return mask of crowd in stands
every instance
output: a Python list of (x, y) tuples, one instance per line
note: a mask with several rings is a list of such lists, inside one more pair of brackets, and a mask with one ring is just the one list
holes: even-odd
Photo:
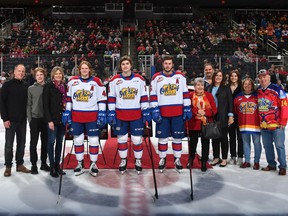
[[(107, 19), (85, 20), (72, 20), (47, 19), (31, 16), (27, 18), (28, 20), (28, 26), (22, 30), (18, 29), (13, 29), (13, 33), (11, 37), (1, 42), (0, 53), (4, 53), (4, 62), (8, 69), (10, 60), (21, 58), (31, 60), (35, 57), (38, 61), (37, 55), (47, 55), (47, 57), (41, 58), (38, 65), (48, 69), (48, 71), (55, 66), (61, 66), (68, 72), (72, 73), (74, 66), (79, 64), (83, 60), (90, 60), (98, 75), (101, 75), (104, 70), (104, 57), (109, 58), (120, 56), (121, 42), (122, 33), (120, 30), (119, 26), (113, 24), (111, 20)], [(33, 64), (35, 61), (33, 63), (27, 64), (28, 68), (35, 68)]]

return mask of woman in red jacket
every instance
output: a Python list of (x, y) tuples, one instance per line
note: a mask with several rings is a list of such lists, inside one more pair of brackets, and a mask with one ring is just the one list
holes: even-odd
[[(190, 94), (191, 101), (191, 105), (193, 116), (189, 121), (189, 131), (190, 143), (189, 154), (193, 162), (195, 155), (198, 141), (198, 137), (201, 136), (201, 125), (212, 121), (212, 116), (216, 114), (217, 110), (215, 102), (213, 97), (211, 93), (204, 91), (204, 78), (196, 78), (194, 81), (195, 91)], [(202, 149), (201, 165), (201, 169), (204, 173), (207, 170), (206, 163), (208, 161), (209, 149), (209, 139), (204, 139), (206, 138), (201, 137)]]

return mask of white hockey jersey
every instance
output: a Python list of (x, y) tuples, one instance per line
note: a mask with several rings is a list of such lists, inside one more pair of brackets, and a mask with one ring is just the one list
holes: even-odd
[(158, 72), (153, 76), (150, 87), (150, 107), (153, 108), (158, 106), (160, 109), (161, 115), (165, 117), (170, 117), (183, 115), (183, 106), (189, 106), (192, 104), (190, 99), (185, 77), (183, 76), (181, 72), (173, 72), (171, 75), (167, 76), (162, 72)]
[(75, 76), (69, 79), (68, 85), (67, 100), (66, 109), (72, 111), (72, 121), (82, 123), (92, 122), (97, 120), (98, 116), (98, 110), (106, 111), (106, 102), (107, 100), (106, 89), (99, 78), (95, 77), (91, 77), (87, 80), (82, 78), (78, 76)]
[(115, 110), (117, 119), (128, 121), (136, 120), (141, 118), (142, 114), (141, 110), (145, 109), (149, 107), (149, 103), (147, 94), (145, 81), (143, 77), (137, 74), (132, 74), (128, 77), (123, 77), (122, 74), (117, 74), (110, 80), (108, 94), (108, 106), (109, 110)]

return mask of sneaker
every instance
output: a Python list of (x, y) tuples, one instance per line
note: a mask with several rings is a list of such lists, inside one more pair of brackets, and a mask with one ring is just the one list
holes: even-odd
[(31, 170), (27, 169), (22, 163), (22, 165), (18, 165), (16, 168), (16, 171), (19, 172), (27, 173), (31, 173)]
[(267, 167), (260, 169), (263, 171), (275, 171), (276, 169), (276, 167), (272, 167), (268, 165)]
[(279, 175), (283, 175), (282, 176), (286, 175), (286, 169), (284, 168), (280, 168), (279, 173)]
[(241, 167), (243, 164), (243, 158), (239, 157), (238, 158), (236, 164), (237, 165)]
[(120, 165), (119, 166), (119, 170), (121, 173), (122, 174), (126, 171), (127, 163), (127, 159), (125, 158), (121, 158)]
[(97, 162), (91, 162), (91, 164), (89, 170), (90, 175), (93, 175), (91, 176), (96, 177), (99, 171), (97, 166), (96, 163)]
[(158, 169), (159, 169), (161, 173), (163, 172), (166, 166), (166, 158), (160, 158)]
[(83, 161), (78, 161), (78, 164), (74, 170), (75, 177), (76, 176), (78, 176), (84, 173), (84, 165)]
[(31, 174), (38, 174), (38, 169), (36, 165), (32, 165), (31, 170)]
[(181, 171), (183, 168), (182, 164), (181, 163), (180, 158), (174, 158), (174, 162), (176, 170), (176, 171), (181, 172)]
[(255, 170), (259, 170), (260, 168), (260, 164), (258, 163), (254, 163), (253, 168)]
[(236, 157), (231, 157), (228, 163), (231, 165), (236, 165), (237, 162)]
[(251, 164), (247, 162), (243, 163), (240, 167), (240, 168), (244, 168), (251, 167)]
[(4, 172), (4, 176), (7, 177), (11, 176), (11, 167), (6, 167), (6, 168)]
[(141, 159), (135, 159), (135, 168), (138, 174), (140, 174), (140, 173), (142, 170), (142, 164)]
[(50, 171), (50, 167), (45, 163), (46, 164), (42, 163), (40, 167), (40, 171), (41, 170), (49, 172)]

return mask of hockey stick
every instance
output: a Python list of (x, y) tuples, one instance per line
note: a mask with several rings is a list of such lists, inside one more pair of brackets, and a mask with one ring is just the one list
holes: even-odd
[(158, 198), (158, 193), (157, 184), (155, 170), (154, 166), (154, 162), (152, 154), (152, 146), (150, 136), (151, 138), (150, 129), (149, 124), (148, 126), (147, 124), (146, 129), (148, 131), (147, 133), (147, 137), (145, 137), (149, 139), (148, 140), (150, 151), (148, 151), (150, 158), (152, 166), (153, 179), (154, 183), (155, 194), (153, 198), (154, 202), (156, 197), (157, 200)]
[(192, 158), (190, 150), (190, 139), (189, 135), (188, 120), (186, 122), (186, 129), (187, 137), (188, 147), (189, 155), (188, 153), (189, 157), (189, 166), (190, 182), (191, 193), (190, 196), (191, 200), (195, 199), (194, 198), (193, 193), (193, 187), (192, 172)]
[[(62, 162), (61, 167), (62, 171), (63, 171), (64, 165), (65, 147), (66, 149), (66, 135), (69, 133), (68, 128), (68, 124), (66, 124), (65, 130), (64, 141), (64, 145), (62, 155)], [(60, 198), (62, 186), (62, 182), (63, 172), (61, 172), (60, 171), (60, 175), (59, 188), (58, 195), (57, 204), (61, 203), (60, 202)]]

